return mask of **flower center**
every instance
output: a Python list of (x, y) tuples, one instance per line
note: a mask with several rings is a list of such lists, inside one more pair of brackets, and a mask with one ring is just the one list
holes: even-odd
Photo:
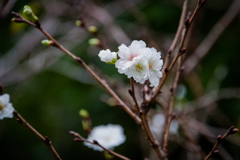
[(149, 69), (152, 69), (153, 65), (152, 63), (149, 63)]
[(130, 57), (130, 61), (132, 61), (134, 57), (137, 57), (135, 55), (131, 54)]
[(108, 137), (106, 137), (104, 138), (106, 142), (109, 142), (110, 140), (110, 138)]
[(136, 71), (140, 72), (144, 69), (143, 68), (142, 64), (137, 64), (136, 67)]
[(2, 111), (4, 107), (5, 106), (0, 105), (0, 111)]

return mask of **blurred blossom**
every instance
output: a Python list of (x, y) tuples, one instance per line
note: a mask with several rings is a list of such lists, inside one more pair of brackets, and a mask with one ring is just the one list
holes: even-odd
[(216, 68), (214, 73), (215, 77), (215, 79), (219, 80), (217, 81), (222, 81), (227, 75), (228, 72), (228, 68), (226, 66), (222, 65)]
[(0, 96), (0, 119), (8, 118), (12, 118), (13, 116), (14, 109), (12, 105), (13, 104), (8, 101), (10, 101), (10, 97), (9, 94), (4, 94)]
[(161, 53), (156, 51), (156, 49), (146, 47), (146, 43), (142, 41), (138, 41), (134, 40), (129, 47), (123, 44), (117, 48), (119, 48), (118, 54), (120, 58), (116, 63), (115, 65), (118, 69), (119, 73), (123, 73), (127, 75), (129, 79), (130, 78), (133, 77), (135, 81), (140, 83), (143, 84), (148, 78), (151, 84), (150, 86), (157, 86), (159, 83), (159, 78), (162, 77), (161, 69), (163, 64), (163, 62), (161, 59)]
[[(123, 128), (119, 125), (107, 124), (109, 125), (104, 125), (98, 126), (93, 128), (90, 135), (88, 136), (87, 140), (93, 142), (93, 140), (95, 140), (101, 145), (107, 149), (114, 149), (114, 147), (118, 146), (123, 143), (124, 143), (126, 139)], [(84, 142), (84, 146), (85, 145), (94, 150), (99, 151), (103, 151), (103, 149), (96, 145)]]
[(115, 64), (117, 60), (117, 53), (116, 52), (112, 52), (108, 49), (106, 50), (101, 50), (99, 54), (97, 55), (100, 57), (101, 61), (105, 62), (109, 64)]
[(176, 98), (180, 100), (182, 99), (186, 96), (187, 90), (185, 86), (186, 85), (178, 85), (176, 92)]
[[(159, 113), (157, 114), (155, 114), (152, 119), (152, 123), (151, 121), (150, 126), (151, 130), (157, 138), (160, 138), (163, 133), (163, 129), (165, 128), (163, 128), (165, 124), (165, 116), (163, 114)], [(178, 121), (174, 120), (172, 120), (170, 128), (170, 134), (177, 134), (178, 132), (179, 126)]]

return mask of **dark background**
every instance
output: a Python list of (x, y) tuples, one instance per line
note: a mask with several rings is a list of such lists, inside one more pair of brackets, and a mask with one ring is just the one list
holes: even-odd
[[(48, 0), (36, 1), (32, 0), (10, 1), (14, 3), (4, 14), (1, 8), (0, 31), (0, 81), (4, 88), (4, 93), (9, 93), (15, 109), (33, 126), (42, 134), (48, 136), (62, 159), (76, 160), (81, 159), (104, 159), (102, 154), (86, 147), (81, 143), (72, 142), (73, 137), (68, 133), (71, 129), (86, 137), (88, 135), (82, 130), (81, 120), (78, 113), (80, 109), (87, 109), (91, 116), (93, 126), (111, 123), (121, 125), (127, 138), (125, 142), (114, 150), (132, 159), (142, 159), (149, 156), (148, 142), (144, 140), (144, 133), (127, 114), (118, 107), (110, 106), (105, 102), (109, 97), (108, 93), (85, 71), (75, 62), (56, 48), (43, 46), (41, 40), (46, 39), (38, 30), (24, 24), (18, 24), (11, 22), (10, 10), (21, 13), (24, 5), (30, 5), (42, 23), (44, 28), (74, 54), (81, 57), (87, 64), (91, 64), (100, 75), (105, 74), (113, 87), (119, 93), (125, 93), (125, 100), (128, 95), (126, 94), (129, 87), (129, 82), (125, 75), (120, 75), (115, 67), (101, 62), (97, 55), (101, 49), (89, 45), (88, 40), (94, 36), (75, 26), (75, 22), (80, 15), (86, 20), (87, 26), (93, 25), (98, 26), (100, 36), (112, 51), (117, 51), (117, 47), (122, 43), (129, 45), (131, 41), (143, 39), (149, 46), (153, 46), (162, 52), (162, 58), (167, 53), (176, 32), (182, 8), (183, 0), (130, 0), (138, 14), (135, 16), (125, 9), (121, 1), (109, 0), (84, 1), (78, 0), (64, 0), (60, 1)], [(229, 98), (221, 98), (212, 105), (196, 113), (193, 117), (203, 124), (212, 132), (213, 137), (198, 130), (198, 136), (194, 137), (205, 155), (210, 151), (217, 135), (222, 134), (232, 125), (240, 128), (240, 104), (239, 95), (240, 79), (239, 68), (240, 17), (238, 14), (194, 70), (200, 83), (194, 85), (190, 82), (196, 82), (188, 75), (182, 75), (179, 83), (186, 85), (187, 93), (183, 99), (176, 102), (185, 104), (203, 95), (207, 95), (213, 91), (220, 91), (225, 88), (233, 89), (225, 93)], [(0, 121), (0, 160), (14, 160), (18, 159), (33, 160), (54, 159), (47, 148), (38, 138), (23, 127), (13, 118)], [(233, 1), (207, 0), (206, 4), (198, 14), (188, 36), (186, 46), (188, 50), (185, 59), (192, 54), (197, 47), (206, 37), (214, 25), (226, 12)], [(220, 149), (220, 155), (216, 155), (215, 159), (240, 159), (240, 144), (239, 133), (222, 142)], [(169, 147), (170, 159), (197, 159), (195, 153), (191, 153), (178, 143), (171, 141)], [(196, 0), (191, 0), (189, 4), (188, 10), (193, 11), (196, 5)], [(180, 126), (179, 136), (188, 141)], [(100, 11), (88, 9), (95, 5)], [(157, 45), (150, 43), (149, 39), (153, 40)], [(166, 84), (171, 85), (171, 77)], [(7, 1), (1, 0), (2, 5)], [(235, 96), (229, 96), (234, 92)]]

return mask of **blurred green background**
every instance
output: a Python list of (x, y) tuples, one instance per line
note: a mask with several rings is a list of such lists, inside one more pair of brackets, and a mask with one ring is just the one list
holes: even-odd
[[(106, 91), (85, 71), (79, 65), (56, 48), (43, 46), (41, 40), (46, 39), (38, 30), (24, 24), (18, 24), (11, 22), (11, 11), (22, 13), (23, 5), (30, 5), (40, 20), (42, 26), (64, 46), (76, 55), (81, 57), (85, 62), (93, 67), (101, 77), (105, 77), (114, 89), (126, 100), (130, 98), (127, 94), (129, 83), (127, 77), (119, 74), (114, 66), (102, 63), (97, 55), (101, 49), (88, 45), (88, 40), (94, 37), (83, 29), (74, 25), (80, 14), (86, 22), (87, 26), (94, 25), (98, 27), (100, 36), (113, 51), (117, 51), (117, 47), (122, 43), (129, 45), (131, 41), (143, 39), (150, 47), (154, 46), (165, 56), (171, 44), (178, 26), (183, 0), (130, 0), (130, 5), (120, 0), (98, 0), (94, 1), (84, 0), (64, 0), (60, 1), (50, 0), (35, 1), (31, 0), (23, 0), (19, 1), (11, 0), (1, 0), (0, 33), (0, 82), (4, 88), (4, 93), (9, 93), (14, 107), (26, 120), (42, 134), (48, 136), (62, 159), (76, 160), (81, 159), (104, 159), (103, 154), (92, 150), (79, 143), (73, 141), (69, 131), (74, 130), (87, 137), (82, 128), (81, 120), (78, 113), (80, 109), (87, 109), (91, 116), (93, 126), (111, 123), (121, 125), (127, 138), (125, 143), (114, 150), (132, 159), (142, 159), (149, 156), (149, 144), (144, 139), (144, 134), (139, 126), (119, 107), (109, 106), (106, 102), (110, 97)], [(193, 100), (203, 95), (211, 96), (212, 91), (220, 91), (225, 88), (231, 88), (226, 98), (217, 100), (214, 107), (206, 110), (201, 110), (192, 117), (207, 125), (214, 135), (223, 134), (231, 125), (240, 128), (240, 104), (239, 95), (240, 79), (239, 66), (240, 18), (239, 13), (229, 25), (203, 59), (194, 70), (200, 83), (195, 86), (191, 84), (192, 80), (188, 74), (181, 77), (180, 84), (184, 84), (187, 89), (187, 93), (183, 99), (177, 100), (177, 104), (183, 104)], [(13, 160), (17, 159), (32, 160), (54, 159), (47, 148), (38, 138), (23, 127), (13, 118), (0, 121), (0, 160)], [(206, 4), (198, 14), (188, 36), (186, 47), (187, 51), (185, 59), (191, 55), (197, 47), (206, 37), (214, 25), (227, 11), (229, 7), (234, 1), (207, 0)], [(224, 141), (219, 149), (221, 154), (213, 157), (217, 159), (240, 160), (240, 143), (239, 134), (237, 134)], [(194, 154), (186, 150), (179, 144), (171, 141), (169, 148), (170, 159), (199, 159)], [(216, 138), (201, 134), (195, 138), (205, 154), (209, 152)], [(188, 10), (193, 11), (196, 5), (196, 0), (190, 0)], [(180, 127), (179, 135), (187, 139), (182, 132)], [(172, 81), (166, 83), (170, 86)], [(233, 91), (235, 96), (230, 96)]]

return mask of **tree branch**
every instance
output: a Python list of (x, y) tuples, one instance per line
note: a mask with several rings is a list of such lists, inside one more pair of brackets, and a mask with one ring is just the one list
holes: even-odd
[(29, 124), (16, 110), (13, 113), (13, 114), (17, 120), (20, 124), (28, 129), (38, 137), (48, 148), (51, 152), (53, 156), (54, 156), (56, 160), (61, 160), (60, 156), (58, 154), (52, 145), (50, 140), (46, 135), (45, 137), (41, 135), (38, 131)]
[(190, 57), (184, 62), (184, 66), (186, 66), (185, 75), (189, 74), (196, 66), (200, 61), (209, 51), (220, 36), (222, 33), (228, 26), (238, 14), (240, 9), (240, 1), (236, 0), (231, 4), (231, 5), (228, 10), (225, 14), (213, 27), (209, 33), (199, 46), (196, 49)]
[(33, 23), (29, 21), (24, 18), (19, 14), (14, 12), (11, 13), (17, 18), (15, 18), (15, 22), (21, 22), (26, 23), (40, 30), (46, 37), (54, 43), (51, 45), (61, 50), (73, 59), (77, 61), (78, 63), (82, 65), (82, 67), (86, 69), (103, 87), (117, 100), (122, 107), (137, 123), (137, 124), (141, 124), (141, 121), (139, 117), (134, 113), (132, 111), (121, 99), (109, 86), (106, 82), (106, 81), (102, 79), (86, 64), (81, 58), (76, 56), (69, 51), (65, 48), (56, 40), (47, 32), (43, 29), (38, 21), (36, 22), (38, 23)]
[(130, 160), (130, 159), (124, 156), (113, 151), (107, 149), (100, 144), (95, 140), (92, 141), (94, 142), (89, 141), (81, 136), (80, 134), (73, 131), (68, 132), (74, 136), (74, 141), (79, 142), (83, 142), (83, 141), (91, 144), (96, 145), (100, 147), (104, 150), (108, 152), (108, 153), (117, 157), (124, 160)]
[[(157, 87), (150, 101), (149, 102), (150, 104), (154, 102), (159, 92), (163, 85), (166, 80), (167, 77), (171, 71), (173, 67), (176, 63), (179, 57), (180, 57), (185, 53), (186, 49), (183, 48), (184, 46), (185, 41), (187, 36), (187, 34), (197, 13), (201, 7), (205, 4), (205, 0), (199, 0), (197, 5), (194, 11), (194, 12), (191, 17), (186, 19), (185, 21), (185, 25), (182, 38), (180, 44), (179, 48), (178, 53), (173, 60), (170, 66), (164, 70), (165, 73), (161, 79), (161, 81)], [(183, 7), (183, 9), (184, 9), (186, 10), (187, 9)]]
[(213, 153), (217, 153), (220, 151), (216, 150), (217, 147), (223, 139), (224, 139), (229, 135), (236, 134), (234, 133), (238, 132), (238, 130), (236, 127), (235, 129), (233, 125), (232, 127), (230, 127), (226, 133), (222, 136), (220, 135), (218, 135), (217, 140), (215, 144), (210, 152), (205, 158), (204, 160), (208, 160), (212, 155)]

